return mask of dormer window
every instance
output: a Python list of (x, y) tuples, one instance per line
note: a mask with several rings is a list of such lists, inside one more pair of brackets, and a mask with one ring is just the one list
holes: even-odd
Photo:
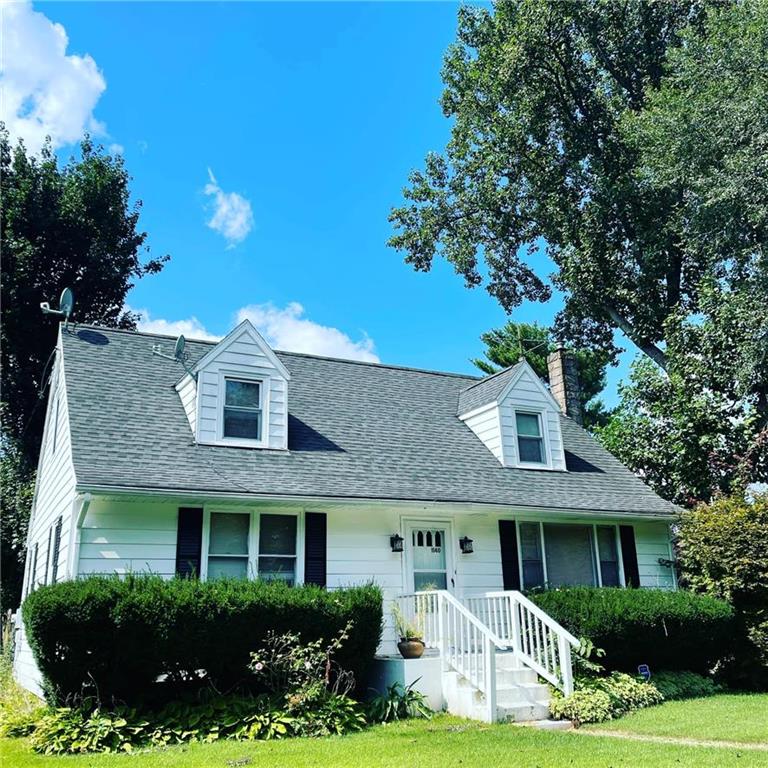
[(261, 441), (263, 416), (262, 401), (262, 381), (225, 378), (225, 396), (223, 410), (223, 437), (244, 440)]
[(515, 411), (519, 459), (520, 463), (541, 464), (546, 463), (545, 451), (540, 414)]

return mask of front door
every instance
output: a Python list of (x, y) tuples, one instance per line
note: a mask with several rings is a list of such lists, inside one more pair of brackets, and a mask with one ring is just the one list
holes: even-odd
[(431, 523), (414, 523), (408, 527), (406, 539), (407, 554), (410, 585), (414, 591), (420, 591), (432, 589), (449, 589), (452, 585), (449, 570), (450, 565), (449, 560), (448, 540), (449, 527)]

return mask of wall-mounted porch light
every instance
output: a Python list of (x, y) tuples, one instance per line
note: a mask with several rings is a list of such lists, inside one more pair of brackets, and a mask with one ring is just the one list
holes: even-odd
[(473, 540), (467, 536), (463, 536), (459, 541), (461, 552), (464, 554), (468, 554), (473, 553)]
[(392, 552), (399, 553), (403, 552), (403, 545), (404, 541), (403, 537), (396, 533), (390, 536), (390, 543)]

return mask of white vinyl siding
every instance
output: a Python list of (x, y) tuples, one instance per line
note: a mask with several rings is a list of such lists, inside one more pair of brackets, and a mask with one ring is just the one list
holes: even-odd
[(483, 410), (478, 411), (464, 420), (466, 424), (486, 446), (501, 463), (503, 460), (502, 445), (498, 406), (494, 405)]
[(176, 389), (179, 394), (182, 404), (193, 434), (196, 432), (197, 409), (197, 383), (194, 377), (186, 373), (176, 386)]
[(670, 530), (668, 525), (664, 523), (648, 522), (650, 523), (638, 523), (634, 525), (640, 583), (641, 587), (672, 589), (676, 587), (676, 580), (673, 568), (660, 564), (658, 559), (669, 560), (674, 559), (671, 543)]

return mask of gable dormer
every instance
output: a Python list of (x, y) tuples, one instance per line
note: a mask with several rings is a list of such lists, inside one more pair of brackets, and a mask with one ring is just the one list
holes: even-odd
[(522, 360), (513, 366), (481, 380), (459, 393), (458, 415), (504, 466), (540, 470), (566, 470), (560, 423), (560, 408), (545, 385), (526, 361)]
[(245, 320), (206, 353), (176, 386), (196, 441), (202, 444), (269, 449), (288, 450), (288, 383), (291, 375), (250, 321)]

